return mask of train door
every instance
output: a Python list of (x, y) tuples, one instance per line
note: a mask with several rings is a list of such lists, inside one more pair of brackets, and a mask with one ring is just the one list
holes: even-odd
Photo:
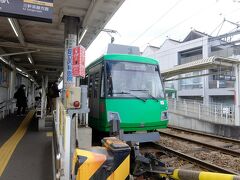
[(89, 70), (89, 100), (90, 114), (89, 114), (91, 118), (95, 119), (99, 119), (99, 101), (100, 95), (101, 79), (102, 63), (100, 63)]

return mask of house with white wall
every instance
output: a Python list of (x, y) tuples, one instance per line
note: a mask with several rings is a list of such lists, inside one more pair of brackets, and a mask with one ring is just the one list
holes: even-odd
[[(228, 37), (228, 34), (215, 37), (203, 33), (196, 30), (192, 30), (186, 37), (183, 41), (177, 41), (170, 39), (166, 39), (164, 43), (158, 48), (160, 49), (154, 51), (152, 47), (148, 46), (141, 55), (154, 58), (158, 60), (160, 66), (160, 70), (165, 70), (173, 67), (177, 65), (183, 64), (194, 61), (199, 59), (206, 58), (211, 56), (234, 57), (238, 57), (240, 53), (240, 46), (237, 45), (224, 40), (225, 37)], [(166, 87), (175, 88), (177, 91), (177, 98), (182, 99), (190, 99), (202, 101), (205, 103), (212, 103), (210, 102), (219, 103), (234, 104), (234, 71), (231, 68), (227, 69), (223, 69), (219, 68), (208, 70), (190, 73), (183, 75), (184, 76), (188, 76), (204, 74), (213, 74), (206, 76), (167, 82), (165, 85)], [(148, 52), (153, 52), (152, 54)]]

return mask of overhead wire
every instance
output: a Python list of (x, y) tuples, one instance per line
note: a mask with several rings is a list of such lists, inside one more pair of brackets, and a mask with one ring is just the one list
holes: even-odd
[[(154, 40), (155, 40), (160, 37), (167, 33), (168, 32), (174, 29), (180, 25), (184, 23), (190, 19), (191, 19), (195, 16), (203, 12), (206, 12), (206, 8), (205, 7), (201, 9), (195, 13), (194, 13), (190, 16), (189, 16), (182, 21), (181, 21), (168, 29), (159, 35), (154, 37), (155, 38), (153, 38), (147, 43), (145, 44), (148, 44)], [(237, 9), (236, 9), (232, 11), (227, 13), (226, 15), (229, 14), (231, 14), (239, 10), (240, 10), (239, 8)], [(215, 2), (211, 4), (207, 9), (208, 9), (212, 8), (215, 4)]]
[[(195, 13), (189, 16), (183, 20), (171, 27), (162, 33), (160, 35), (156, 36), (149, 41), (150, 42), (157, 39), (158, 38), (162, 36), (168, 32), (174, 29), (180, 25), (184, 23), (190, 19), (191, 19), (198, 14), (202, 12), (204, 12), (202, 11), (207, 9), (205, 8), (203, 8), (201, 9)], [(212, 4), (212, 5), (213, 6), (215, 3)]]
[(140, 38), (148, 31), (155, 25), (159, 22), (166, 16), (170, 13), (168, 12), (170, 12), (182, 1), (184, 0), (177, 0), (177, 2), (172, 6), (159, 18), (152, 24), (147, 28), (139, 35), (138, 34), (137, 38), (136, 38), (129, 44), (131, 45), (135, 42)]
[[(162, 36), (168, 32), (174, 29), (180, 25), (184, 23), (190, 19), (191, 19), (195, 16), (203, 12), (206, 12), (206, 8), (205, 7), (201, 9), (195, 13), (194, 13), (178, 23), (168, 29), (160, 34), (161, 35), (156, 36), (150, 40), (149, 39), (148, 43), (144, 43), (147, 44), (148, 44), (153, 41)], [(215, 2), (211, 4), (208, 8), (208, 9), (212, 8), (215, 4)], [(235, 11), (236, 10), (232, 11), (235, 12)], [(142, 44), (141, 46), (143, 46)]]

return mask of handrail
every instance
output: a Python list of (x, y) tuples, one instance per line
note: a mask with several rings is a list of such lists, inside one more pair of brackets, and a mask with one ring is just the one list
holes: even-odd
[(9, 106), (11, 106), (17, 101), (13, 98), (11, 98), (11, 99), (0, 102), (0, 111), (2, 114), (2, 118), (6, 117), (5, 116), (5, 112), (10, 109)]
[(56, 127), (55, 123), (53, 123), (53, 142), (54, 150), (53, 148), (54, 152), (54, 166), (56, 175), (56, 179), (60, 179), (61, 161), (60, 162), (61, 156), (59, 144), (57, 136)]
[(10, 103), (8, 102), (14, 103), (15, 101), (14, 102), (12, 101), (16, 99), (12, 98), (11, 99), (0, 102), (0, 105), (6, 103)]

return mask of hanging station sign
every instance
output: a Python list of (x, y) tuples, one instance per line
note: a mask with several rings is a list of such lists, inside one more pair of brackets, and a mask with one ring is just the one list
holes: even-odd
[(0, 0), (0, 16), (4, 16), (18, 18), (33, 20), (35, 21), (52, 22), (53, 10), (53, 0)]
[(76, 47), (68, 48), (67, 47), (66, 66), (66, 74), (65, 85), (66, 87), (70, 87), (74, 85), (73, 78), (74, 77), (85, 77), (85, 48), (81, 46), (74, 46)]
[(75, 77), (83, 77), (84, 79), (85, 75), (85, 48), (81, 46), (77, 46), (77, 47), (72, 48), (72, 55), (73, 53), (72, 60), (72, 75)]

